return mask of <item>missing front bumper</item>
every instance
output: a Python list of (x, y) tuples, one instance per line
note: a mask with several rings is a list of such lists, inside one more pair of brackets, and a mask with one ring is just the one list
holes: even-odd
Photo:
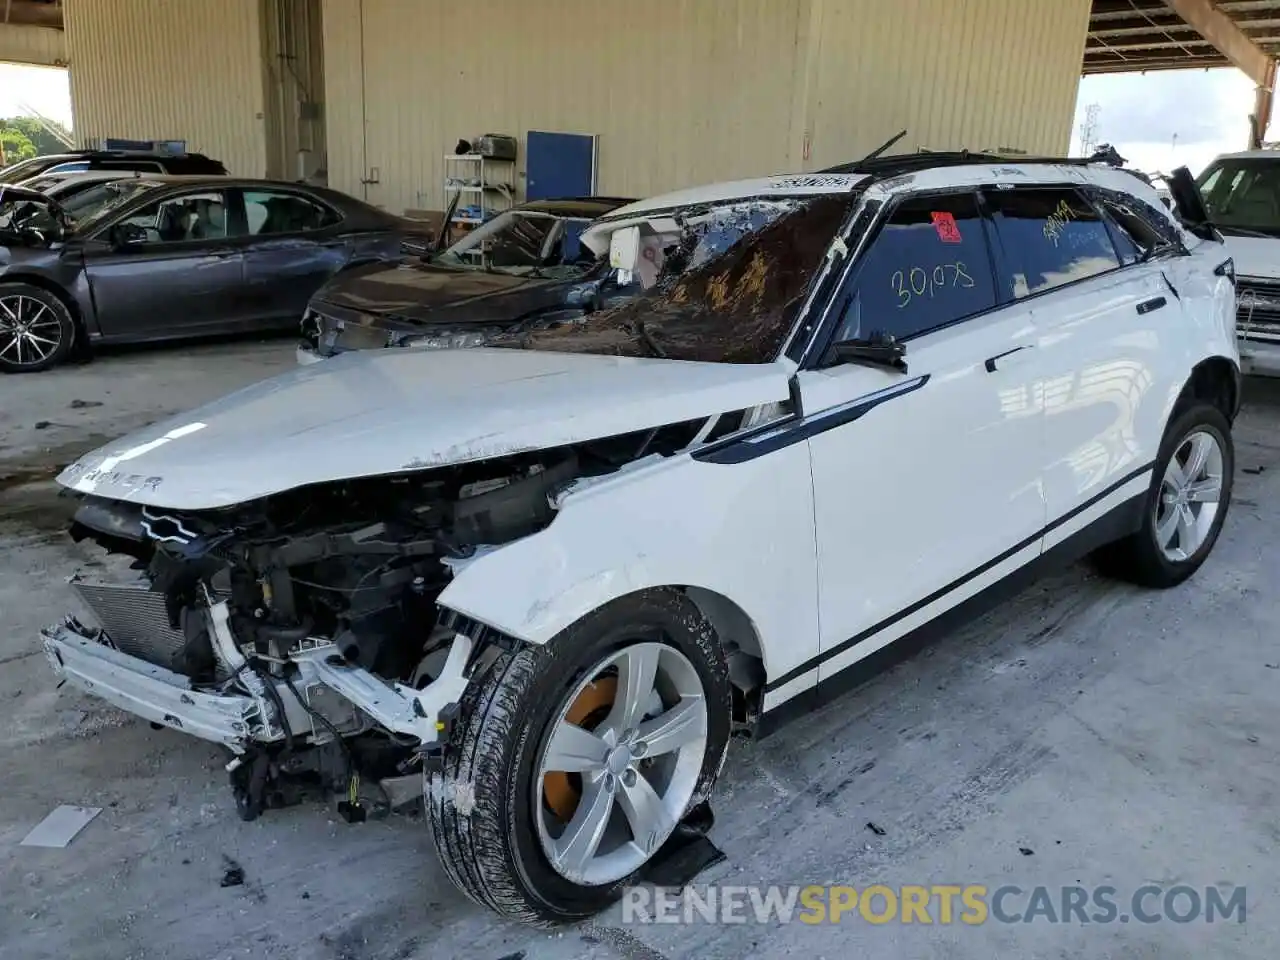
[[(329, 645), (294, 653), (291, 681), (273, 680), (274, 697), (230, 691), (217, 693), (194, 689), (187, 677), (113, 648), (104, 632), (85, 627), (72, 617), (62, 623), (42, 631), (43, 647), (56, 674), (75, 687), (142, 718), (243, 753), (252, 746), (282, 741), (285, 727), (274, 714), (282, 704), (290, 731), (316, 744), (332, 738), (333, 729), (345, 737), (377, 726), (391, 733), (416, 738), (425, 749), (443, 738), (451, 705), (460, 699), (468, 682), (467, 671), (474, 642), (465, 635), (457, 633), (440, 674), (420, 690), (397, 683), (390, 684), (362, 668), (345, 663)], [(217, 643), (234, 647), (224, 602), (209, 608), (209, 624)], [(244, 676), (260, 687), (266, 682), (251, 671)]]
[(258, 707), (247, 697), (212, 694), (192, 689), (188, 678), (106, 646), (72, 618), (64, 623), (42, 631), (44, 650), (55, 672), (68, 683), (121, 709), (145, 719), (242, 752), (251, 738)]

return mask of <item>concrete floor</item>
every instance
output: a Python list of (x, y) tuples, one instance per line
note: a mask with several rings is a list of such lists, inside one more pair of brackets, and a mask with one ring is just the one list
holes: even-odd
[[(664, 958), (1134, 958), (1273, 957), (1279, 955), (1280, 719), (1280, 604), (1274, 596), (1280, 560), (1280, 388), (1253, 381), (1237, 431), (1236, 500), (1215, 553), (1193, 581), (1172, 592), (1153, 593), (1099, 580), (1081, 567), (1056, 577), (836, 703), (757, 744), (735, 744), (715, 799), (715, 840), (728, 856), (698, 883), (985, 884), (1116, 886), (1120, 902), (1144, 883), (1248, 886), (1246, 923), (901, 925), (623, 925), (618, 908), (583, 927), (549, 933), (500, 924), (456, 894), (434, 863), (424, 825), (407, 817), (348, 827), (322, 805), (302, 806), (245, 825), (236, 818), (217, 752), (173, 732), (153, 730), (87, 698), (55, 689), (37, 643), (37, 629), (68, 609), (64, 577), (95, 558), (60, 535), (66, 503), (50, 497), (49, 471), (105, 437), (291, 365), (291, 343), (122, 354), (79, 368), (0, 380), (0, 773), (0, 958), (291, 958), (325, 960)], [(18, 847), (24, 834), (59, 802), (102, 806), (104, 812), (64, 851)], [(245, 868), (244, 886), (219, 887), (228, 857)], [(102, 402), (102, 407), (70, 407), (75, 399)]]

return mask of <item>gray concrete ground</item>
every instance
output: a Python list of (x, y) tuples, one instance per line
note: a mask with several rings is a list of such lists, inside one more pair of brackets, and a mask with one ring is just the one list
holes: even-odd
[[(63, 578), (95, 557), (60, 535), (65, 503), (49, 497), (48, 472), (97, 440), (290, 365), (290, 344), (276, 343), (120, 355), (46, 375), (0, 379), (0, 484), (0, 919), (0, 958), (292, 958), (324, 960), (660, 958), (1136, 958), (1273, 957), (1280, 953), (1279, 769), (1280, 605), (1275, 595), (1280, 554), (1280, 387), (1253, 381), (1239, 426), (1236, 500), (1216, 552), (1194, 580), (1173, 592), (1153, 593), (1099, 580), (1081, 566), (1034, 587), (1002, 609), (763, 742), (735, 745), (715, 799), (715, 839), (728, 856), (698, 883), (741, 884), (1017, 884), (1020, 888), (1112, 885), (1122, 914), (1141, 885), (1247, 886), (1247, 922), (938, 924), (870, 924), (855, 917), (840, 924), (624, 925), (618, 908), (590, 924), (550, 933), (501, 924), (457, 895), (434, 863), (423, 823), (405, 817), (349, 827), (318, 803), (275, 813), (248, 825), (237, 820), (217, 752), (173, 732), (152, 730), (86, 698), (54, 688), (35, 635), (70, 605)], [(59, 802), (100, 806), (105, 810), (66, 850), (19, 848), (26, 832)], [(228, 857), (244, 867), (244, 886), (220, 887)], [(1005, 902), (1006, 911), (1026, 910), (1026, 896)], [(70, 408), (76, 398), (104, 406)]]

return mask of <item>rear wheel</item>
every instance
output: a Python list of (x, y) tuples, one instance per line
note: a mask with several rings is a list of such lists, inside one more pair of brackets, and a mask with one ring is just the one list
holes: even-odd
[(46, 369), (62, 361), (70, 352), (75, 339), (75, 323), (65, 303), (54, 294), (40, 287), (21, 283), (0, 284), (0, 369), (9, 372), (32, 372)]
[(674, 591), (648, 591), (610, 604), (566, 630), (545, 648), (528, 647), (502, 656), (464, 696), (459, 722), (445, 750), (444, 769), (429, 780), (427, 804), (436, 849), (449, 877), (472, 899), (514, 919), (543, 923), (566, 922), (590, 916), (610, 904), (623, 884), (652, 859), (689, 809), (705, 798), (719, 771), (729, 740), (731, 699), (727, 671), (715, 634), (689, 599)]
[(1221, 411), (1210, 404), (1198, 403), (1181, 413), (1169, 427), (1153, 472), (1153, 479), (1144, 508), (1143, 526), (1137, 533), (1103, 549), (1096, 557), (1102, 572), (1145, 586), (1160, 588), (1174, 586), (1191, 576), (1207, 558), (1218, 538), (1230, 502), (1234, 468), (1234, 451), (1229, 424)]

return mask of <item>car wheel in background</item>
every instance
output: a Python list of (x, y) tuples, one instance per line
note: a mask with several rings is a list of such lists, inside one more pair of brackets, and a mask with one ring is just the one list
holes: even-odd
[(650, 590), (615, 601), (571, 626), (544, 647), (530, 646), (502, 655), (464, 694), (458, 719), (445, 750), (443, 769), (431, 776), (427, 790), (428, 817), (439, 858), (450, 878), (473, 900), (513, 919), (544, 924), (578, 920), (601, 911), (664, 844), (686, 813), (707, 796), (725, 758), (731, 723), (731, 692), (723, 653), (712, 629), (692, 602), (678, 591)]
[(66, 358), (74, 345), (76, 331), (75, 322), (65, 303), (54, 294), (40, 287), (22, 283), (0, 283), (0, 370), (8, 372), (34, 372), (52, 367)]
[(1140, 531), (1097, 552), (1096, 559), (1101, 572), (1144, 586), (1160, 588), (1175, 586), (1191, 576), (1207, 558), (1219, 535), (1230, 503), (1234, 466), (1234, 450), (1229, 422), (1218, 408), (1205, 403), (1197, 403), (1176, 416), (1168, 429), (1154, 468), (1152, 484), (1144, 505), (1143, 523)]

